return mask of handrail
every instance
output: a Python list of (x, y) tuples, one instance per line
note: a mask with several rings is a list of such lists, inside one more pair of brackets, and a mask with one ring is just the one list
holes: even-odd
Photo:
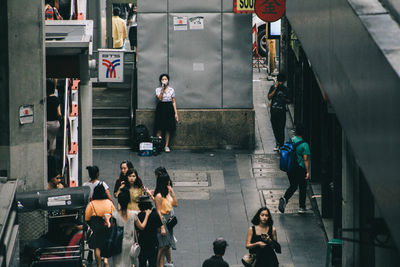
[(135, 114), (137, 102), (136, 99), (137, 99), (136, 95), (137, 89), (137, 77), (136, 72), (137, 68), (136, 63), (136, 59), (137, 49), (134, 53), (133, 65), (131, 78), (130, 91), (130, 131), (131, 145), (133, 149), (134, 141), (134, 134), (136, 121)]
[(65, 83), (64, 102), (64, 125), (63, 134), (63, 159), (62, 172), (62, 176), (65, 177), (65, 171), (67, 152), (67, 140), (68, 136), (67, 131), (68, 109), (69, 105), (68, 91), (69, 85), (69, 79), (66, 79)]

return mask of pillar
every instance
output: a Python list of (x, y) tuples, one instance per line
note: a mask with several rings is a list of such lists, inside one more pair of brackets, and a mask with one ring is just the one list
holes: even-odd
[[(46, 95), (45, 82), (45, 52), (44, 23), (44, 0), (34, 0), (30, 1), (20, 0), (8, 0), (7, 4), (8, 22), (8, 51), (9, 73), (8, 77), (9, 85), (8, 89), (9, 99), (9, 178), (20, 178), (20, 188), (25, 190), (42, 189), (47, 185), (47, 144), (46, 121), (46, 108), (45, 99)], [(19, 107), (23, 105), (32, 105), (34, 112), (34, 123), (21, 125), (19, 122)], [(21, 17), (21, 6), (25, 11)]]

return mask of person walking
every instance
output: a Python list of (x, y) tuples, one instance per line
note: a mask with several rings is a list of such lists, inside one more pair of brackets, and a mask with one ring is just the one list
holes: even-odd
[(278, 74), (277, 83), (271, 86), (268, 93), (268, 99), (271, 100), (270, 114), (270, 118), (273, 131), (275, 137), (276, 143), (274, 150), (277, 151), (283, 146), (284, 142), (285, 135), (286, 115), (286, 104), (290, 102), (288, 95), (288, 90), (284, 83), (286, 79), (284, 74)]
[[(113, 203), (108, 197), (104, 188), (103, 184), (98, 184), (94, 189), (93, 196), (93, 200), (87, 205), (85, 213), (85, 221), (87, 221), (90, 227), (93, 231), (94, 236), (93, 240), (89, 245), (90, 249), (95, 249), (95, 256), (98, 267), (102, 267), (101, 256), (101, 250), (104, 246), (107, 232), (107, 229), (110, 225), (110, 219), (112, 214), (115, 210)], [(106, 257), (104, 260), (105, 266), (108, 266), (108, 261)]]
[(176, 124), (179, 120), (175, 98), (175, 90), (169, 86), (169, 82), (170, 78), (168, 74), (162, 74), (159, 76), (159, 80), (161, 87), (156, 88), (156, 96), (158, 100), (158, 103), (156, 108), (155, 123), (154, 129), (158, 137), (162, 137), (163, 133), (165, 136), (165, 146), (164, 148), (165, 152), (170, 152), (169, 143), (171, 136), (176, 130)]
[(60, 102), (58, 98), (55, 94), (55, 85), (53, 80), (48, 79), (46, 82), (47, 100), (47, 131), (48, 151), (48, 155), (53, 156), (56, 149), (56, 139), (60, 126), (59, 120), (62, 116), (61, 113)]
[(119, 189), (121, 186), (122, 185), (127, 183), (127, 173), (129, 169), (133, 169), (134, 167), (131, 161), (130, 161), (125, 160), (120, 163), (120, 173), (115, 183), (113, 194), (114, 192), (114, 197), (117, 198), (117, 193)]
[(87, 166), (86, 169), (88, 170), (88, 174), (90, 178), (90, 180), (84, 183), (83, 186), (87, 186), (90, 187), (90, 194), (89, 196), (91, 200), (93, 197), (94, 189), (97, 185), (101, 184), (104, 188), (108, 199), (111, 201), (113, 201), (109, 190), (109, 186), (103, 181), (100, 181), (99, 178), (99, 168), (96, 166)]
[(226, 241), (221, 237), (218, 237), (213, 243), (213, 250), (215, 255), (211, 257), (203, 262), (202, 267), (229, 267), (229, 264), (225, 261), (224, 261), (223, 257), (225, 253), (226, 248), (228, 245)]
[[(164, 258), (166, 257), (169, 248), (176, 249), (174, 237), (172, 231), (168, 229), (166, 223), (172, 216), (172, 208), (178, 206), (178, 202), (174, 192), (172, 188), (169, 184), (170, 178), (168, 174), (164, 173), (159, 175), (157, 179), (156, 187), (154, 192), (155, 204), (157, 211), (163, 224), (160, 229), (160, 232), (157, 234), (158, 244), (157, 267), (164, 267)], [(169, 266), (173, 263), (172, 262), (168, 262)]]
[(146, 227), (142, 230), (138, 230), (138, 242), (141, 248), (139, 259), (139, 266), (156, 267), (158, 247), (157, 234), (158, 230), (162, 225), (161, 220), (157, 211), (153, 206), (153, 202), (149, 195), (144, 195), (139, 198), (139, 203), (138, 203), (140, 211), (138, 215), (139, 220), (142, 221), (144, 220), (146, 212), (151, 210)]
[(122, 49), (124, 45), (124, 42), (127, 37), (127, 30), (125, 21), (119, 17), (120, 13), (120, 8), (116, 7), (113, 9), (112, 26), (112, 27), (113, 48), (118, 49)]
[(292, 142), (295, 144), (301, 142), (297, 145), (296, 150), (296, 163), (293, 169), (287, 173), (290, 184), (283, 197), (280, 198), (278, 208), (281, 213), (284, 213), (287, 204), (289, 200), (293, 195), (295, 191), (299, 188), (299, 213), (306, 213), (306, 196), (307, 182), (310, 176), (310, 163), (309, 165), (310, 149), (308, 143), (304, 142), (303, 137), (305, 129), (302, 124), (298, 124), (295, 129), (295, 136), (291, 138)]
[(128, 28), (128, 34), (130, 45), (131, 50), (137, 52), (136, 50), (137, 44), (137, 8), (136, 4), (131, 3), (130, 5), (129, 3), (128, 14), (127, 22)]
[(254, 267), (278, 267), (279, 263), (276, 255), (274, 250), (276, 246), (277, 242), (277, 233), (275, 227), (273, 227), (273, 222), (270, 211), (267, 207), (261, 207), (257, 212), (251, 221), (253, 225), (249, 228), (246, 239), (246, 247), (251, 254), (256, 254), (256, 262)]
[(134, 169), (129, 169), (127, 172), (127, 183), (122, 185), (121, 186), (117, 193), (117, 197), (119, 195), (122, 189), (127, 189), (130, 193), (130, 202), (128, 206), (129, 211), (130, 210), (139, 211), (138, 203), (139, 199), (139, 197), (143, 195), (145, 192), (144, 187), (142, 181), (138, 175), (137, 171)]
[[(128, 209), (128, 205), (131, 203), (129, 189), (122, 189), (118, 196), (118, 211), (113, 211), (112, 216), (116, 221), (116, 225), (124, 227), (123, 239), (122, 244), (122, 250), (120, 254), (113, 256), (113, 267), (125, 267), (134, 265), (137, 266), (138, 259), (134, 259), (130, 257), (130, 250), (132, 245), (135, 241), (135, 224), (138, 229), (144, 230), (148, 222), (149, 216), (151, 212), (150, 210), (144, 211), (143, 218), (142, 220), (138, 220), (137, 212)], [(141, 266), (146, 266), (144, 265), (138, 265)]]

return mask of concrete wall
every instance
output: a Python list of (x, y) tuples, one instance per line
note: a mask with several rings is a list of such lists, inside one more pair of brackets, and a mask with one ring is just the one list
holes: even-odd
[[(178, 110), (180, 122), (177, 126), (177, 130), (175, 135), (171, 141), (171, 147), (175, 149), (191, 149), (240, 148), (246, 149), (254, 147), (255, 141), (255, 117), (254, 110), (232, 109), (205, 109), (201, 110), (191, 109)], [(146, 125), (151, 133), (153, 132), (154, 118), (155, 112), (152, 110), (137, 110), (137, 125), (142, 124)]]
[[(8, 174), (9, 170), (9, 126), (9, 100), (8, 71), (9, 67), (8, 58), (8, 42), (1, 41), (0, 44), (0, 126), (0, 171), (5, 170)], [(8, 38), (7, 8), (7, 0), (0, 0), (0, 35), (7, 40)]]
[[(194, 0), (176, 0), (172, 1), (156, 0), (150, 1), (138, 1), (138, 109), (154, 109), (156, 105), (154, 89), (159, 86), (158, 76), (162, 73), (169, 73), (171, 77), (171, 86), (175, 89), (178, 108), (191, 109), (211, 109), (238, 108), (253, 109), (252, 93), (251, 14), (234, 14), (232, 2), (217, 0), (201, 2)], [(202, 29), (191, 29), (189, 20), (202, 16), (203, 25)], [(174, 19), (178, 17), (186, 18), (188, 25), (182, 30), (177, 30)]]
[[(22, 0), (8, 0), (7, 4), (8, 22), (8, 48), (9, 64), (9, 112), (10, 146), (9, 161), (10, 159), (10, 178), (17, 178), (24, 184), (23, 188), (27, 190), (34, 189), (43, 189), (47, 181), (47, 150), (46, 131), (45, 80), (44, 32), (43, 27), (44, 20), (43, 1), (39, 0), (26, 1)], [(19, 107), (22, 105), (34, 105), (34, 122), (31, 124), (19, 125)], [(21, 16), (21, 7), (28, 12), (23, 12), (24, 16)]]

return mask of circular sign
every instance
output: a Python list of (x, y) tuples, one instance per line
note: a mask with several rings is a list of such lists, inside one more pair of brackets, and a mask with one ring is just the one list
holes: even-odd
[(255, 3), (255, 12), (258, 17), (262, 20), (266, 22), (273, 22), (278, 20), (283, 16), (285, 12), (286, 2), (285, 0), (256, 0)]

